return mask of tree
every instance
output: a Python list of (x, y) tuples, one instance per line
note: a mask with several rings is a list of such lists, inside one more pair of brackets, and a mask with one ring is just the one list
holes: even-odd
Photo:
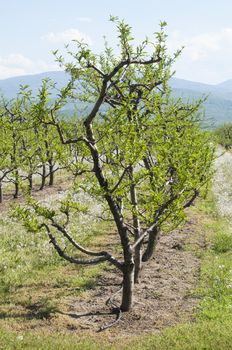
[(39, 160), (39, 164), (37, 172), (41, 177), (41, 182), (40, 191), (45, 187), (46, 178), (49, 178), (49, 186), (52, 186), (54, 183), (54, 173), (63, 168), (62, 162), (68, 158), (68, 153), (67, 147), (64, 147), (60, 141), (58, 133), (57, 135), (56, 127), (49, 125), (49, 126), (45, 123), (41, 124), (41, 120), (46, 120), (47, 116), (53, 113), (53, 109), (59, 108), (62, 106), (60, 101), (58, 107), (57, 105), (53, 106), (52, 99), (52, 92), (51, 90), (55, 88), (55, 84), (49, 79), (43, 80), (40, 88), (35, 102), (32, 106), (31, 112), (31, 116), (34, 133), (36, 136), (37, 151), (37, 155)]
[(27, 87), (21, 87), (19, 92), (16, 97), (16, 98), (9, 101), (2, 99), (2, 103), (1, 128), (1, 132), (5, 135), (7, 140), (5, 144), (8, 145), (6, 152), (6, 159), (8, 160), (8, 164), (6, 165), (6, 169), (8, 181), (14, 184), (15, 189), (14, 194), (14, 198), (18, 198), (21, 178), (20, 167), (22, 167), (23, 159), (23, 153), (26, 151), (23, 143), (25, 132), (27, 128), (25, 124), (25, 120), (27, 116), (28, 106), (29, 100), (31, 95), (31, 91), (27, 91)]
[(8, 181), (7, 177), (13, 170), (13, 168), (11, 168), (10, 156), (10, 152), (12, 145), (12, 140), (10, 136), (10, 128), (9, 121), (4, 116), (4, 112), (5, 112), (3, 108), (1, 108), (0, 132), (0, 203), (4, 202), (3, 201), (3, 184)]
[[(77, 52), (69, 52), (72, 58), (71, 63), (65, 63), (63, 57), (56, 54), (57, 59), (70, 75), (71, 79), (67, 87), (61, 90), (59, 97), (48, 115), (40, 115), (40, 123), (55, 128), (63, 145), (75, 145), (76, 156), (75, 161), (76, 178), (74, 192), (84, 191), (101, 203), (104, 209), (104, 218), (113, 220), (121, 246), (120, 256), (114, 256), (114, 252), (103, 251), (97, 252), (84, 248), (78, 239), (82, 239), (69, 230), (69, 223), (73, 211), (79, 213), (87, 210), (71, 195), (61, 203), (60, 212), (44, 206), (33, 200), (29, 200), (29, 206), (17, 210), (17, 214), (22, 218), (26, 227), (32, 231), (45, 230), (52, 244), (61, 257), (74, 264), (96, 264), (106, 261), (116, 267), (122, 275), (122, 298), (120, 310), (127, 311), (132, 308), (134, 283), (138, 282), (142, 265), (150, 259), (154, 253), (156, 242), (161, 231), (169, 231), (180, 224), (184, 219), (184, 209), (192, 204), (195, 199), (206, 187), (211, 174), (210, 166), (213, 158), (213, 150), (208, 137), (200, 128), (199, 112), (201, 101), (191, 104), (185, 104), (180, 100), (173, 100), (167, 83), (172, 75), (171, 68), (180, 51), (176, 52), (172, 58), (167, 53), (165, 27), (167, 23), (161, 23), (161, 29), (155, 36), (155, 43), (145, 39), (139, 46), (134, 46), (130, 26), (116, 18), (110, 18), (117, 25), (120, 53), (116, 57), (106, 43), (104, 53), (99, 56), (93, 54), (86, 44), (77, 42)], [(69, 96), (88, 105), (90, 112), (83, 115), (75, 128), (67, 128), (60, 120), (58, 112)], [(77, 256), (63, 248), (57, 237), (58, 232), (77, 252)], [(85, 259), (82, 255), (90, 257)]]
[(228, 150), (232, 148), (232, 123), (227, 123), (219, 127), (215, 130), (215, 135), (217, 139), (219, 144), (224, 147)]

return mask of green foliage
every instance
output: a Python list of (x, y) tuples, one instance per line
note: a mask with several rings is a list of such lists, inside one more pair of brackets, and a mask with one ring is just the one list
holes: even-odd
[[(70, 262), (78, 264), (94, 264), (108, 260), (122, 271), (122, 261), (131, 267), (141, 259), (143, 247), (145, 251), (150, 242), (144, 239), (155, 229), (169, 232), (185, 220), (185, 208), (192, 204), (197, 196), (206, 192), (208, 183), (212, 175), (211, 165), (213, 160), (214, 148), (208, 134), (201, 130), (200, 112), (202, 100), (187, 104), (173, 98), (168, 83), (173, 74), (172, 65), (180, 54), (181, 49), (174, 53), (172, 57), (167, 54), (165, 26), (167, 22), (160, 22), (160, 31), (155, 33), (152, 40), (145, 38), (140, 44), (136, 45), (130, 26), (116, 17), (110, 17), (117, 27), (119, 53), (115, 54), (106, 42), (104, 52), (99, 55), (94, 54), (86, 44), (76, 41), (76, 50), (67, 52), (71, 57), (71, 61), (66, 63), (63, 57), (56, 52), (56, 59), (70, 75), (70, 80), (66, 87), (60, 90), (54, 102), (50, 100), (50, 90), (53, 86), (50, 81), (43, 81), (36, 99), (32, 98), (30, 91), (24, 88), (12, 106), (9, 115), (14, 117), (13, 123), (16, 123), (17, 135), (13, 131), (14, 167), (14, 181), (18, 183), (23, 174), (19, 170), (28, 174), (28, 181), (42, 166), (44, 170), (48, 165), (51, 177), (56, 166), (63, 166), (75, 175), (74, 191), (55, 209), (32, 200), (28, 201), (26, 207), (15, 209), (15, 216), (21, 219), (25, 227), (33, 232), (45, 231), (59, 255)], [(120, 261), (112, 257), (110, 253), (104, 251), (99, 253), (91, 252), (83, 247), (73, 239), (72, 219), (75, 214), (79, 218), (89, 211), (78, 199), (81, 194), (85, 194), (97, 202), (101, 211), (99, 217), (104, 221), (103, 215), (114, 222), (121, 244)], [(78, 122), (72, 120), (68, 122), (61, 118), (60, 111), (69, 99), (85, 102), (91, 106), (89, 111), (83, 114)], [(137, 259), (138, 250), (132, 246), (140, 246), (141, 256)], [(82, 254), (91, 255), (93, 259), (82, 259)], [(65, 239), (71, 247), (66, 253)], [(73, 258), (74, 247), (78, 251)]]
[(218, 142), (221, 145), (227, 149), (231, 149), (232, 147), (232, 123), (227, 123), (219, 127), (215, 130), (215, 135)]
[(218, 232), (215, 236), (212, 243), (213, 243), (212, 247), (215, 252), (218, 253), (224, 253), (228, 252), (232, 250), (232, 236), (231, 232)]
[(208, 248), (204, 254), (204, 258), (201, 270), (201, 283), (199, 291), (202, 299), (200, 306), (199, 318), (205, 320), (217, 320), (225, 322), (225, 320), (231, 318), (232, 292), (232, 267), (231, 258), (232, 240), (230, 223), (227, 218), (223, 218), (218, 215), (215, 199), (212, 194), (205, 202), (205, 206), (202, 207), (203, 213), (207, 214), (206, 220), (203, 221), (203, 227), (206, 232), (206, 236)]

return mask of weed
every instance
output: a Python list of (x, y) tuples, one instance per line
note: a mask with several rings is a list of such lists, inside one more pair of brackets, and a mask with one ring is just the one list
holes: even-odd
[(212, 248), (215, 252), (216, 253), (224, 253), (228, 252), (232, 250), (232, 233), (228, 232), (217, 232), (214, 237), (212, 241)]

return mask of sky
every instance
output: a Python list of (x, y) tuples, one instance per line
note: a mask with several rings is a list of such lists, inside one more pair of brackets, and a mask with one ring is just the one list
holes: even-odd
[(176, 77), (189, 80), (212, 84), (216, 84), (232, 78), (232, 0), (226, 0), (144, 0), (34, 0), (0, 0), (0, 79), (16, 76), (39, 73), (59, 69), (52, 54), (53, 50), (58, 49), (63, 50), (65, 44), (69, 43), (73, 39), (82, 39), (89, 44), (93, 52), (100, 52), (104, 42), (103, 38), (105, 35), (112, 46), (116, 46), (117, 38), (114, 25), (109, 21), (109, 16), (113, 15), (125, 20), (133, 29), (133, 33), (136, 39), (140, 40), (147, 36), (152, 37), (154, 32), (158, 30), (160, 21), (165, 21), (169, 24), (166, 29), (168, 36), (168, 46), (170, 53), (184, 45), (184, 50), (175, 67)]

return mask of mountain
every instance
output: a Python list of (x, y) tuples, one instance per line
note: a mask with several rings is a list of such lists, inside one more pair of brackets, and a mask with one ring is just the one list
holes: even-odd
[(33, 75), (28, 75), (16, 77), (0, 80), (0, 92), (5, 96), (8, 98), (13, 98), (19, 91), (19, 86), (22, 85), (24, 86), (28, 84), (35, 94), (36, 93), (41, 84), (42, 79), (49, 78), (55, 82), (57, 83), (57, 88), (61, 88), (63, 86), (68, 82), (69, 76), (63, 71), (49, 71), (51, 72), (47, 72)]
[(186, 101), (190, 101), (201, 98), (207, 96), (207, 99), (204, 103), (205, 116), (208, 121), (208, 125), (212, 128), (223, 123), (228, 122), (232, 122), (232, 80), (228, 80), (219, 84), (215, 85), (206, 84), (175, 78), (170, 79), (170, 85), (172, 89), (173, 95), (176, 97), (182, 97)]
[[(228, 80), (216, 85), (212, 85), (175, 78), (171, 78), (170, 83), (174, 97), (181, 97), (186, 101), (191, 101), (195, 99), (198, 99), (204, 96), (209, 96), (204, 104), (206, 118), (210, 127), (214, 127), (225, 122), (232, 122), (232, 79)], [(41, 80), (45, 78), (49, 78), (56, 82), (57, 88), (60, 88), (68, 82), (69, 77), (64, 71), (53, 71), (39, 74), (16, 77), (0, 80), (0, 92), (8, 98), (14, 97), (19, 90), (19, 85), (29, 85), (35, 94), (41, 84)], [(67, 110), (74, 108), (70, 105)]]
[(216, 86), (221, 89), (225, 89), (224, 90), (232, 92), (232, 79), (225, 81), (217, 85)]

